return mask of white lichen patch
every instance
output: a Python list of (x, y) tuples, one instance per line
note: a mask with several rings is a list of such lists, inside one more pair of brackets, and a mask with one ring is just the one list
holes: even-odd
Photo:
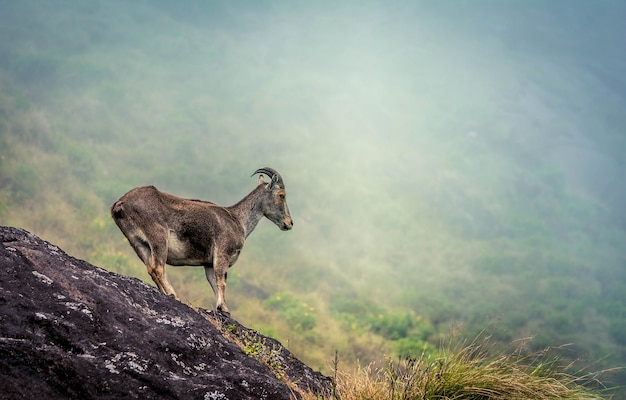
[(145, 372), (147, 368), (147, 364), (134, 361), (130, 360), (129, 362), (128, 360), (128, 366), (132, 371), (140, 373), (143, 372)]
[(176, 374), (170, 371), (169, 374), (169, 378), (166, 378), (173, 381), (177, 381), (189, 379), (182, 376)]
[(124, 352), (116, 354), (112, 359), (105, 360), (104, 365), (107, 370), (112, 373), (119, 374), (120, 370), (129, 370), (138, 373), (144, 373), (147, 369), (149, 365), (148, 360), (143, 359), (138, 356), (133, 352)]
[(91, 311), (89, 309), (85, 308), (86, 309), (82, 309), (81, 312), (86, 315), (93, 321), (93, 315)]
[(47, 320), (49, 319), (47, 315), (43, 313), (38, 312), (36, 313), (35, 314), (35, 319), (38, 320)]
[(203, 400), (226, 400), (228, 399), (226, 395), (217, 391), (213, 391), (215, 392), (207, 392), (204, 396)]
[(177, 316), (171, 317), (171, 319), (166, 318), (168, 317), (163, 316), (161, 317), (156, 319), (157, 324), (158, 323), (175, 326), (176, 327), (184, 327), (186, 324), (183, 319)]
[(171, 353), (171, 357), (176, 364), (184, 368), (185, 366), (184, 362), (178, 360), (178, 358), (181, 356), (175, 353)]
[(201, 363), (193, 368), (197, 370), (198, 371), (204, 371), (206, 369), (207, 365), (205, 363)]
[(54, 282), (52, 279), (45, 275), (36, 271), (32, 271), (32, 274), (45, 284), (50, 285)]
[(202, 336), (198, 336), (192, 333), (193, 334), (190, 334), (187, 341), (191, 347), (195, 350), (202, 350), (208, 348), (206, 347), (210, 347), (210, 343), (204, 338)]
[(88, 317), (93, 321), (94, 319), (93, 315), (90, 309), (85, 305), (81, 303), (71, 302), (64, 302), (65, 306), (71, 310), (80, 312), (84, 314)]
[(105, 368), (111, 373), (118, 374), (120, 373), (118, 369), (117, 368), (115, 363), (119, 361), (118, 354), (113, 359), (109, 360), (105, 360), (104, 363)]
[(107, 343), (105, 342), (100, 342), (102, 343), (92, 344), (91, 343), (91, 348), (94, 349), (94, 350), (107, 345)]
[(183, 361), (179, 359), (181, 355), (173, 353), (171, 353), (171, 357), (176, 364), (180, 367), (182, 368), (184, 374), (186, 375), (193, 376), (197, 376), (197, 374), (193, 369), (186, 365)]
[(157, 316), (158, 314), (156, 311), (146, 306), (137, 303), (133, 301), (133, 299), (127, 294), (123, 292), (120, 292), (126, 299), (129, 305), (139, 310), (144, 314), (150, 316)]

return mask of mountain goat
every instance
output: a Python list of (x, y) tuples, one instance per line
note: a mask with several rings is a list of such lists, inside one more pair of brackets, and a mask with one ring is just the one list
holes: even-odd
[[(223, 207), (210, 202), (180, 198), (160, 191), (153, 186), (138, 187), (128, 192), (111, 206), (111, 216), (138, 256), (146, 266), (149, 274), (159, 289), (164, 293), (178, 298), (166, 275), (165, 264), (176, 266), (204, 266), (206, 277), (215, 293), (217, 310), (225, 314), (230, 314), (225, 301), (225, 293), (228, 268), (235, 264), (247, 238), (264, 215), (282, 230), (291, 230), (293, 223), (286, 201), (285, 186), (279, 172), (267, 167), (258, 169), (252, 176), (259, 174), (258, 186), (235, 205)], [(263, 179), (263, 173), (271, 179), (268, 184)]]

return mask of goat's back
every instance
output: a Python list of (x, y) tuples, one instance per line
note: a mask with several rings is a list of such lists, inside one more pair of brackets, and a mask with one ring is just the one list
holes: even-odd
[(232, 229), (239, 231), (240, 225), (226, 209), (211, 202), (193, 199), (185, 199), (159, 190), (153, 186), (143, 186), (132, 189), (111, 206), (111, 216), (117, 221), (124, 218), (133, 220), (136, 225), (144, 225), (153, 224), (162, 225), (177, 231), (184, 229), (200, 230), (208, 234), (213, 234), (217, 230), (228, 230)]

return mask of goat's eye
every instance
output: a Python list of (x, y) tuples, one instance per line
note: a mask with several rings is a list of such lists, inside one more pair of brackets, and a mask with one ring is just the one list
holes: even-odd
[(285, 198), (285, 194), (279, 194), (279, 198), (282, 200), (286, 199)]

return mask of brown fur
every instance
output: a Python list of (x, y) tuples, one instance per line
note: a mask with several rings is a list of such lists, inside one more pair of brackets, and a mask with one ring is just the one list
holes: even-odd
[(228, 313), (224, 295), (228, 268), (235, 264), (247, 237), (254, 229), (264, 215), (283, 230), (291, 229), (293, 224), (286, 201), (284, 184), (278, 172), (270, 168), (261, 168), (254, 173), (267, 174), (272, 180), (267, 184), (260, 175), (257, 187), (234, 206), (222, 207), (210, 202), (185, 199), (160, 191), (153, 186), (138, 187), (128, 192), (111, 206), (111, 216), (147, 268), (148, 272), (157, 286), (164, 293), (178, 298), (166, 275), (165, 264), (177, 266), (183, 265), (204, 266), (206, 276), (217, 298), (217, 310)]

